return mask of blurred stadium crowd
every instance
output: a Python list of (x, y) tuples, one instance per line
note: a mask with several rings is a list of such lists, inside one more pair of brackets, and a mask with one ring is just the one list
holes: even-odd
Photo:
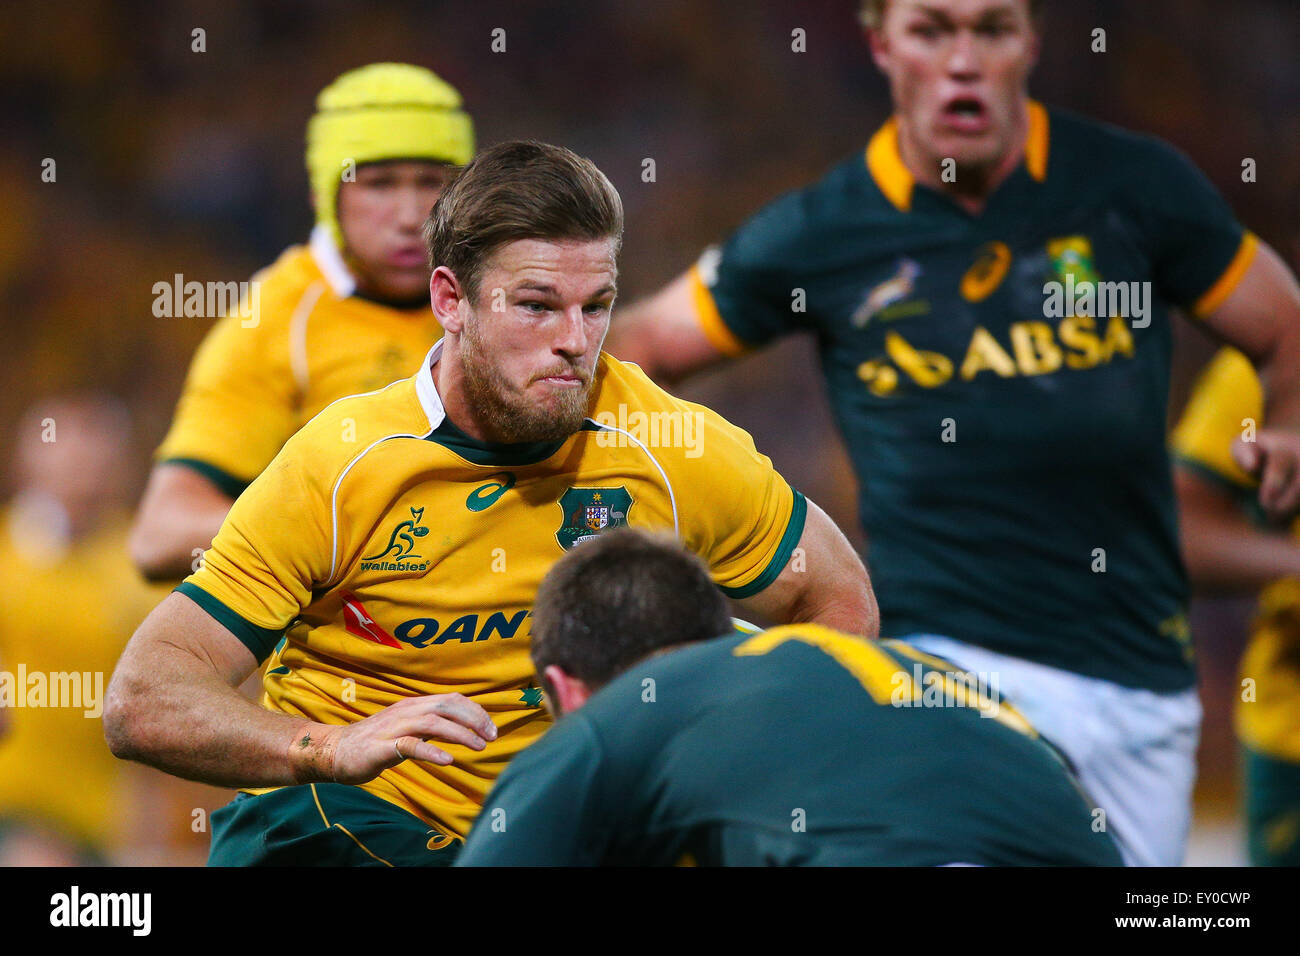
[[(107, 522), (125, 520), (173, 409), (187, 363), (213, 319), (155, 317), (152, 286), (173, 278), (238, 282), (309, 232), (302, 134), (317, 90), (345, 69), (389, 59), (430, 66), (462, 91), (483, 145), (514, 138), (543, 138), (593, 158), (621, 191), (629, 217), (621, 280), (624, 302), (655, 289), (772, 196), (809, 180), (856, 148), (885, 117), (889, 99), (856, 27), (853, 0), (744, 4), (730, 0), (667, 0), (652, 4), (575, 0), (563, 4), (382, 1), (360, 7), (337, 0), (187, 0), (163, 6), (128, 0), (15, 0), (0, 31), (0, 173), (6, 188), (0, 243), (0, 313), (8, 370), (0, 401), (6, 500), (31, 483), (54, 482), (17, 464), (56, 394), (93, 391), (117, 401), (116, 441), (61, 467), (103, 471), (95, 502)], [(1050, 6), (1045, 49), (1030, 91), (1049, 103), (1163, 138), (1191, 154), (1250, 228), (1300, 266), (1300, 10), (1292, 0), (1143, 0), (1074, 0)], [(764, 352), (685, 389), (748, 430), (794, 484), (824, 505), (851, 537), (857, 534), (852, 476), (831, 424), (806, 343)], [(1232, 818), (1237, 784), (1228, 713), (1249, 602), (1200, 601), (1193, 616), (1205, 705), (1199, 795), (1200, 819)], [(219, 807), (226, 796), (122, 764), (104, 773), (132, 774), (133, 795), (110, 811), (135, 829), (98, 849), (127, 862), (201, 862), (207, 839), (194, 831), (192, 809)], [(1213, 344), (1199, 331), (1183, 325), (1176, 357), (1174, 415)], [(807, 31), (807, 53), (791, 51), (791, 29)], [(1089, 50), (1095, 27), (1107, 32), (1107, 53)], [(1241, 181), (1245, 157), (1258, 160), (1257, 182)], [(41, 181), (44, 159), (55, 159), (55, 181)], [(505, 52), (490, 50), (496, 28), (505, 29)], [(655, 159), (655, 182), (642, 181), (645, 158)], [(205, 51), (192, 50), (194, 29), (205, 30)], [(126, 552), (102, 560), (128, 566)]]

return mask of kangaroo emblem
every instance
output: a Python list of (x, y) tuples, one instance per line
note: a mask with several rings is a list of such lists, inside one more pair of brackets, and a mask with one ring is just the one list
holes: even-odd
[(380, 553), (363, 559), (368, 561), (384, 559), (391, 554), (398, 560), (409, 558), (418, 560), (420, 556), (412, 553), (416, 543), (415, 539), (426, 536), (429, 532), (428, 528), (420, 524), (425, 509), (411, 507), (410, 511), (413, 519), (400, 522), (392, 531), (386, 548)]

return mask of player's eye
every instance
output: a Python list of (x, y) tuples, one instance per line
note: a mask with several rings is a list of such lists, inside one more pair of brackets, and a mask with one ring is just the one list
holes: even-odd
[(607, 311), (609, 307), (609, 303), (591, 303), (584, 307), (584, 312), (589, 315), (594, 316), (598, 316)]
[(1011, 32), (1009, 25), (1002, 23), (991, 23), (982, 25), (978, 28), (976, 32), (983, 36), (993, 39), (1000, 38)]
[(547, 307), (545, 303), (537, 300), (527, 300), (520, 303), (520, 307), (532, 314), (541, 314), (547, 311)]
[(931, 41), (939, 38), (941, 31), (940, 27), (933, 23), (923, 22), (912, 25), (909, 32), (925, 40)]

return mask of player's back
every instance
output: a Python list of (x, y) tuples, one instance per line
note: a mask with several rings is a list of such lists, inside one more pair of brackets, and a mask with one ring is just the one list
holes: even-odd
[[(484, 811), (500, 809), (514, 840), (496, 840), (486, 824), (468, 848), (465, 865), (495, 862), (742, 865), (1118, 865), (1121, 861), (1110, 835), (1095, 831), (1092, 809), (1055, 753), (991, 687), (961, 681), (956, 668), (900, 645), (871, 643), (811, 624), (706, 642), (646, 660), (613, 681), (512, 764)], [(578, 814), (578, 852), (548, 841), (542, 819), (562, 820)], [(555, 788), (558, 807), (538, 815), (551, 774), (578, 775), (579, 781)]]

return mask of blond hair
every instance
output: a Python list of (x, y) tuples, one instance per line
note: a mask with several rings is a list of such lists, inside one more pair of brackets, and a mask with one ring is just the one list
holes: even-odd
[[(883, 20), (887, 0), (861, 0), (858, 14), (860, 22), (868, 29), (879, 29)], [(1031, 19), (1037, 22), (1041, 16), (1044, 0), (1029, 0), (1030, 13)]]

